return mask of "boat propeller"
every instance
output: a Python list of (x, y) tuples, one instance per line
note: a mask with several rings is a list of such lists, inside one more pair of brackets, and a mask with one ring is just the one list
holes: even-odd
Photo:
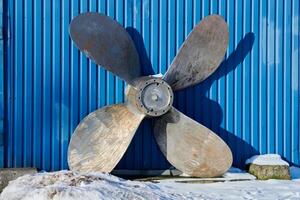
[(196, 84), (206, 79), (217, 69), (223, 59), (228, 43), (228, 28), (226, 23), (219, 15), (211, 15), (206, 17), (194, 27), (183, 44), (167, 71), (162, 77), (146, 76), (141, 76), (140, 63), (138, 53), (132, 40), (128, 33), (119, 23), (107, 16), (97, 13), (88, 12), (75, 17), (70, 24), (69, 30), (71, 38), (77, 47), (89, 58), (128, 83), (125, 93), (126, 99), (125, 103), (116, 104), (103, 107), (91, 113), (82, 120), (75, 130), (70, 142), (68, 152), (68, 162), (71, 170), (86, 172), (98, 171), (103, 172), (111, 172), (123, 156), (140, 124), (145, 117), (151, 117), (154, 121), (154, 136), (163, 154), (172, 165), (187, 175), (198, 177), (213, 177), (221, 175), (227, 171), (232, 163), (232, 153), (224, 141), (211, 130), (183, 114), (172, 106), (174, 95), (173, 91), (177, 91)]

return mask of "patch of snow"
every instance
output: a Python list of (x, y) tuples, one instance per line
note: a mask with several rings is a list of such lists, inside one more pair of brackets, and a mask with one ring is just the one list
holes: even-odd
[(290, 168), (291, 178), (295, 181), (299, 181), (300, 183), (300, 168), (298, 167), (293, 166), (291, 167)]
[(286, 161), (282, 160), (280, 155), (276, 154), (265, 154), (263, 155), (257, 155), (250, 157), (252, 158), (247, 159), (245, 163), (248, 164), (265, 165), (285, 165), (289, 166), (289, 165)]
[[(167, 179), (167, 181), (162, 181), (158, 183), (133, 181), (126, 180), (104, 173), (76, 173), (69, 171), (61, 171), (49, 173), (40, 173), (33, 175), (26, 175), (13, 181), (5, 188), (0, 197), (0, 200), (57, 200), (77, 200), (82, 199), (87, 200), (108, 199), (137, 199), (142, 200), (161, 199), (166, 200), (189, 199), (204, 199), (209, 200), (222, 199), (226, 200), (237, 199), (300, 199), (300, 182), (284, 180), (276, 180), (260, 181), (256, 180), (244, 181), (229, 181), (214, 183), (207, 183), (203, 184), (197, 183), (180, 183), (173, 179)], [(243, 176), (245, 172), (235, 168), (231, 168), (228, 173), (236, 174), (233, 176)], [(299, 178), (300, 169), (295, 167), (291, 167), (292, 177)]]
[(153, 179), (157, 182), (169, 182), (167, 181), (175, 182), (173, 181), (180, 182), (198, 182), (196, 183), (203, 182), (215, 182), (232, 181), (251, 180), (255, 180), (256, 178), (256, 177), (238, 168), (231, 167), (222, 177), (206, 178), (198, 178), (192, 177), (188, 175), (182, 174), (178, 177), (170, 179), (156, 179), (158, 180)]
[(223, 176), (225, 179), (234, 180), (254, 180), (257, 178), (251, 174), (244, 171), (238, 168), (231, 167)]
[(151, 77), (159, 78), (163, 77), (163, 74), (160, 73), (158, 74), (151, 75)]
[(174, 190), (178, 193), (183, 194), (182, 199), (188, 199), (223, 200), (251, 199), (277, 200), (275, 199), (300, 199), (300, 183), (291, 181), (283, 180), (273, 180), (263, 181), (253, 180), (251, 181), (239, 181), (227, 182), (209, 183), (203, 184), (183, 183), (165, 182), (159, 183), (160, 187), (168, 188), (170, 190)]
[(33, 175), (26, 175), (10, 182), (8, 186), (2, 191), (0, 198), (2, 200), (70, 200), (78, 200), (119, 199), (171, 199), (179, 199), (180, 196), (168, 190), (163, 190), (154, 183), (145, 183), (134, 181), (129, 181), (104, 173), (92, 173), (86, 174), (74, 173), (70, 171), (58, 171), (60, 172), (44, 173), (40, 173)]

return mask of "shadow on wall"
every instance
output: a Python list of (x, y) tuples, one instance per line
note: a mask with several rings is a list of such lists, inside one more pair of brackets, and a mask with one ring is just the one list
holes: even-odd
[[(160, 151), (158, 146), (152, 133), (153, 133), (152, 120), (148, 118), (143, 120), (134, 136), (134, 137), (127, 150), (125, 154), (122, 158), (118, 164), (115, 169), (134, 169), (146, 170), (153, 169), (151, 170), (167, 169), (171, 167), (171, 166)], [(135, 28), (131, 27), (127, 27), (126, 29), (129, 34), (134, 42), (136, 48), (139, 54), (141, 69), (142, 76), (153, 75), (155, 73), (153, 69), (152, 64), (149, 58), (145, 47), (143, 38), (139, 32)]]
[(144, 41), (142, 36), (140, 34), (135, 28), (131, 27), (127, 27), (126, 29), (129, 34), (134, 42), (136, 48), (139, 54), (140, 63), (142, 68), (141, 69), (142, 75), (144, 76), (151, 75), (155, 74), (154, 70), (153, 70), (151, 62), (147, 54), (146, 49), (144, 45)]
[[(246, 34), (242, 40), (238, 44), (236, 49), (231, 53), (227, 59), (222, 62), (217, 70), (207, 79), (192, 90), (192, 95), (185, 95), (186, 97), (185, 101), (189, 102), (193, 102), (196, 95), (199, 97), (199, 101), (203, 108), (208, 108), (214, 113), (207, 115), (208, 117), (202, 117), (202, 119), (194, 119), (211, 129), (226, 141), (232, 151), (234, 159), (233, 165), (237, 167), (244, 168), (243, 164), (246, 159), (253, 155), (259, 154), (259, 152), (248, 143), (231, 132), (221, 127), (221, 121), (222, 123), (224, 113), (219, 103), (206, 97), (205, 95), (215, 81), (226, 75), (230, 72), (236, 69), (239, 64), (242, 63), (246, 56), (251, 50), (253, 46), (255, 37), (253, 33), (251, 32)], [(126, 166), (132, 168), (136, 168), (137, 165), (139, 169), (163, 169), (170, 168), (170, 165), (159, 150), (152, 133), (153, 129), (150, 120), (144, 120), (137, 132), (125, 155), (123, 157), (117, 167), (120, 169), (126, 162)], [(142, 37), (138, 31), (131, 27), (126, 29), (132, 38), (139, 53), (142, 70), (142, 75), (147, 75), (156, 74), (153, 70), (151, 62), (148, 57), (147, 54)], [(189, 117), (194, 118), (178, 107), (178, 109)], [(203, 112), (199, 115), (206, 116)], [(215, 126), (210, 126), (212, 121)]]
[[(203, 108), (208, 108), (213, 114), (208, 115), (211, 119), (209, 120), (203, 117), (197, 121), (213, 130), (216, 133), (227, 143), (232, 151), (233, 155), (233, 166), (241, 168), (245, 168), (244, 164), (246, 159), (254, 155), (260, 154), (255, 148), (251, 146), (248, 142), (237, 136), (233, 133), (221, 127), (221, 124), (224, 118), (224, 113), (219, 103), (206, 97), (205, 95), (215, 81), (226, 75), (230, 72), (236, 69), (239, 64), (243, 62), (243, 61), (247, 55), (251, 50), (253, 46), (255, 38), (254, 33), (248, 32), (244, 37), (238, 44), (235, 50), (231, 53), (227, 59), (223, 61), (215, 72), (208, 78), (203, 82), (199, 84), (200, 90), (194, 91), (199, 92), (200, 100)], [(205, 116), (205, 112), (201, 114)], [(211, 122), (213, 122), (213, 126), (212, 127)]]

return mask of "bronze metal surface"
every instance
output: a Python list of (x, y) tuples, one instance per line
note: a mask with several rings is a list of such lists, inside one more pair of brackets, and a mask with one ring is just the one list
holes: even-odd
[(71, 22), (69, 28), (69, 32), (72, 39), (76, 45), (87, 57), (91, 59), (97, 64), (103, 66), (107, 70), (118, 76), (128, 83), (131, 83), (133, 79), (140, 76), (140, 66), (138, 53), (131, 38), (127, 32), (119, 23), (107, 16), (97, 13), (89, 12), (76, 16)]
[(182, 45), (178, 53), (171, 64), (163, 79), (170, 84), (173, 90), (179, 90), (196, 84), (204, 80), (214, 72), (222, 61), (226, 51), (228, 43), (228, 28), (226, 23), (221, 16), (217, 15), (211, 15), (206, 17), (199, 23), (194, 27), (192, 31), (188, 36), (188, 37)]

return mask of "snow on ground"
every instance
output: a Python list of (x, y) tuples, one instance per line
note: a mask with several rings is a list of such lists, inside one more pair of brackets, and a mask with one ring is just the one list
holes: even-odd
[(245, 180), (255, 180), (256, 178), (256, 177), (250, 174), (245, 172), (238, 168), (231, 167), (223, 176), (225, 178), (231, 180), (238, 180), (236, 179)]
[(246, 164), (250, 164), (263, 165), (285, 165), (289, 166), (289, 165), (286, 161), (282, 160), (280, 155), (276, 154), (265, 154), (263, 155), (257, 155), (253, 156), (250, 158), (246, 160)]
[(186, 198), (189, 197), (192, 199), (199, 199), (216, 200), (222, 199), (222, 200), (257, 199), (271, 200), (288, 199), (293, 200), (291, 199), (300, 200), (300, 183), (292, 181), (269, 180), (265, 181), (251, 180), (253, 181), (245, 181), (223, 182), (215, 183), (199, 184), (195, 184), (177, 183), (167, 182), (161, 183), (161, 186), (166, 187), (169, 189), (175, 189), (177, 193), (183, 194)]
[(0, 198), (2, 200), (51, 200), (49, 199), (58, 200), (76, 200), (119, 199), (178, 199), (180, 195), (174, 194), (168, 190), (164, 191), (157, 185), (153, 183), (144, 183), (132, 181), (128, 181), (111, 175), (102, 173), (84, 174), (73, 173), (70, 171), (58, 171), (60, 172), (45, 173), (41, 173), (33, 175), (26, 175), (17, 179), (17, 180), (11, 182), (3, 191)]
[[(1, 195), (0, 200), (51, 200), (77, 200), (82, 199), (86, 200), (105, 199), (161, 199), (165, 200), (172, 199), (209, 199), (231, 199), (229, 200), (239, 199), (300, 199), (300, 168), (291, 167), (292, 176), (294, 180), (289, 181), (283, 180), (276, 180), (260, 181), (256, 180), (244, 181), (234, 181), (202, 184), (198, 183), (180, 183), (175, 180), (179, 179), (167, 179), (163, 180), (158, 183), (133, 181), (125, 180), (108, 174), (98, 173), (80, 174), (67, 171), (62, 171), (50, 173), (41, 173), (33, 175), (28, 175), (21, 177), (16, 180), (11, 182), (4, 190)], [(227, 177), (233, 177), (237, 179), (246, 176), (252, 178), (245, 173), (237, 169), (232, 169), (227, 173)]]

